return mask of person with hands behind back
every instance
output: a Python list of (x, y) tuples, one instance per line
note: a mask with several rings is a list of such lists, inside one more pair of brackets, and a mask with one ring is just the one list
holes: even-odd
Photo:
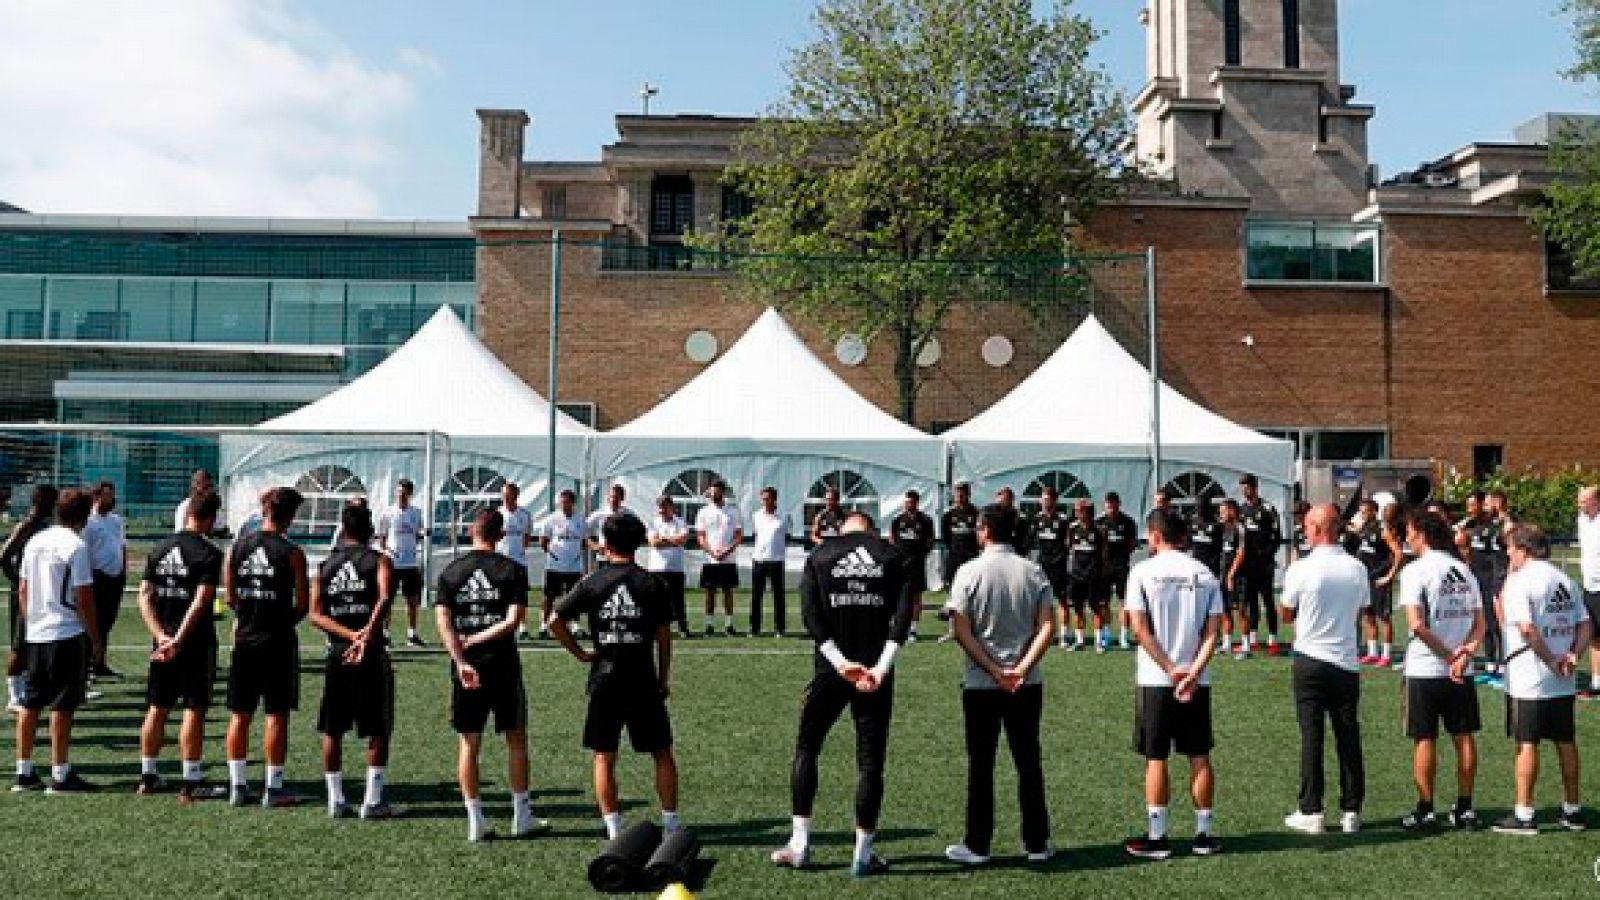
[(793, 830), (788, 844), (770, 854), (774, 865), (802, 869), (809, 865), (811, 816), (818, 783), (817, 759), (830, 730), (845, 710), (850, 709), (856, 726), (858, 779), (855, 805), (856, 837), (851, 872), (857, 878), (886, 872), (888, 864), (872, 849), (884, 792), (883, 779), (889, 728), (893, 714), (894, 662), (908, 635), (912, 607), (906, 572), (908, 557), (877, 534), (871, 516), (853, 511), (844, 520), (840, 536), (821, 545), (807, 559), (801, 581), (802, 612), (806, 628), (816, 645), (815, 674), (803, 694), (798, 735), (791, 772)]
[(1167, 760), (1173, 749), (1190, 759), (1190, 788), (1198, 821), (1191, 851), (1200, 856), (1216, 855), (1222, 849), (1214, 834), (1212, 807), (1215, 789), (1210, 754), (1214, 745), (1208, 667), (1216, 648), (1223, 615), (1222, 593), (1216, 577), (1201, 563), (1181, 551), (1189, 526), (1178, 514), (1155, 509), (1146, 520), (1151, 556), (1131, 569), (1126, 587), (1126, 606), (1139, 649), (1136, 670), (1135, 749), (1146, 761), (1144, 777), (1148, 827), (1145, 836), (1128, 840), (1124, 850), (1137, 858), (1163, 860), (1172, 854), (1167, 836), (1170, 789)]
[(956, 639), (967, 655), (962, 703), (969, 760), (966, 830), (963, 842), (946, 848), (946, 858), (965, 865), (980, 865), (989, 862), (994, 822), (994, 766), (1000, 733), (1003, 727), (1017, 771), (1024, 849), (1029, 863), (1044, 863), (1051, 858), (1049, 817), (1039, 736), (1043, 705), (1043, 680), (1037, 666), (1049, 648), (1056, 626), (1057, 601), (1044, 568), (1017, 553), (1009, 541), (1017, 530), (1015, 510), (992, 505), (981, 512), (978, 529), (982, 555), (958, 571), (949, 599)]
[[(599, 548), (606, 562), (558, 601), (550, 626), (552, 635), (573, 657), (590, 666), (587, 709), (582, 744), (594, 754), (593, 775), (595, 792), (608, 839), (614, 839), (624, 830), (615, 770), (622, 730), (626, 728), (635, 752), (652, 755), (663, 828), (670, 833), (678, 829), (678, 772), (673, 750), (673, 734), (666, 704), (670, 685), (672, 609), (665, 585), (658, 576), (636, 565), (633, 554), (645, 542), (646, 530), (640, 519), (625, 511), (604, 520)], [(580, 648), (567, 623), (580, 616), (588, 616), (595, 647), (592, 652)]]

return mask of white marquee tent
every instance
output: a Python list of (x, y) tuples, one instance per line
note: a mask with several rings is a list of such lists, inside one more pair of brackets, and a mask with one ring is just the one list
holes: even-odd
[(745, 512), (757, 507), (759, 489), (768, 484), (779, 490), (780, 506), (797, 528), (808, 497), (818, 496), (823, 479), (839, 479), (846, 504), (865, 508), (881, 519), (899, 508), (904, 492), (915, 487), (931, 498), (944, 478), (944, 449), (940, 441), (897, 420), (861, 396), (815, 356), (776, 311), (769, 309), (714, 363), (655, 408), (622, 427), (595, 437), (594, 473), (597, 481), (619, 482), (628, 488), (636, 509), (649, 509), (648, 499), (665, 493), (687, 501), (713, 476), (727, 481), (733, 501)]
[(1039, 480), (1053, 482), (1065, 493), (1075, 480), (1097, 498), (1109, 490), (1119, 491), (1130, 514), (1145, 512), (1155, 488), (1177, 480), (1181, 502), (1210, 480), (1231, 495), (1241, 473), (1255, 473), (1260, 480), (1263, 494), (1283, 507), (1294, 479), (1294, 445), (1236, 424), (1208, 410), (1163, 383), (1161, 389), (1162, 479), (1152, 486), (1150, 455), (1150, 371), (1127, 352), (1092, 315), (1031, 375), (988, 410), (942, 436), (952, 447), (954, 476), (973, 482), (975, 496), (981, 499), (1005, 483), (1022, 492)]
[[(548, 461), (548, 403), (485, 347), (448, 307), (442, 307), (408, 342), (365, 375), (305, 407), (260, 425), (254, 434), (224, 438), (221, 467), (228, 490), (229, 525), (236, 528), (254, 506), (252, 499), (266, 486), (298, 484), (312, 503), (302, 518), (324, 527), (347, 495), (365, 494), (380, 508), (393, 496), (394, 482), (408, 476), (418, 485), (419, 502), (426, 494), (426, 471), (431, 465), (441, 499), (455, 498), (454, 511), (496, 497), (505, 480), (521, 485), (523, 504), (542, 510)], [(591, 429), (557, 412), (557, 474), (563, 486), (580, 484), (585, 474)]]

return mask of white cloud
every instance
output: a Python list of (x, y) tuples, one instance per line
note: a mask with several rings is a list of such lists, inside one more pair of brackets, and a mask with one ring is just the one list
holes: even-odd
[(360, 58), (324, 30), (276, 0), (4, 0), (0, 7), (0, 151), (0, 198), (37, 212), (311, 216), (370, 216), (382, 212), (374, 184), (398, 158), (387, 131), (412, 104), (414, 82), (433, 73), (428, 56), (411, 50), (387, 65)]

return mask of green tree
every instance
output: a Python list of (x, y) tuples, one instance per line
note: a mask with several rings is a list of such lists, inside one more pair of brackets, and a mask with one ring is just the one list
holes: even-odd
[[(1571, 257), (1578, 274), (1600, 277), (1600, 129), (1582, 125), (1569, 125), (1551, 138), (1551, 165), (1556, 178), (1532, 213), (1534, 221), (1545, 237), (1563, 248)], [(1563, 0), (1563, 10), (1573, 17), (1573, 32), (1577, 61), (1562, 73), (1572, 80), (1582, 82), (1600, 80), (1600, 0)]]
[(1130, 134), (1122, 98), (1088, 56), (1098, 34), (1065, 0), (1038, 17), (1030, 0), (821, 0), (814, 15), (815, 40), (791, 53), (787, 94), (746, 135), (724, 181), (751, 200), (752, 212), (712, 239), (748, 252), (737, 265), (760, 297), (818, 322), (834, 332), (851, 329), (892, 340), (902, 420), (913, 421), (920, 378), (916, 360), (958, 299), (998, 293), (993, 276), (1015, 272), (1017, 258), (1060, 260), (1068, 250), (1068, 226), (1117, 192)]

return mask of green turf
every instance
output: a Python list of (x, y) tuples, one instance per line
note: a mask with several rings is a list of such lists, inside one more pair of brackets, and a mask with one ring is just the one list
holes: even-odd
[[(818, 872), (772, 870), (765, 855), (786, 838), (788, 823), (788, 767), (800, 690), (811, 672), (808, 645), (798, 640), (718, 639), (681, 643), (672, 704), (683, 776), (683, 814), (707, 844), (704, 896), (1200, 896), (1266, 892), (1313, 896), (1367, 892), (1395, 895), (1577, 895), (1595, 890), (1596, 836), (1546, 832), (1534, 840), (1479, 833), (1413, 838), (1396, 825), (1411, 801), (1409, 745), (1400, 734), (1399, 675), (1388, 671), (1364, 675), (1364, 721), (1369, 777), (1368, 826), (1359, 836), (1289, 834), (1279, 824), (1296, 800), (1297, 741), (1285, 659), (1219, 660), (1216, 671), (1218, 823), (1226, 854), (1149, 864), (1126, 860), (1118, 844), (1142, 824), (1141, 763), (1129, 750), (1133, 654), (1052, 654), (1048, 661), (1045, 741), (1054, 841), (1064, 854), (1046, 868), (1021, 866), (1010, 763), (1000, 764), (996, 863), (984, 871), (958, 871), (941, 857), (944, 845), (960, 838), (965, 781), (955, 647), (924, 641), (902, 655), (880, 846), (895, 868), (884, 878), (855, 884), (846, 871), (853, 778), (852, 729), (842, 721), (827, 751), (816, 819)], [(134, 796), (142, 679), (129, 677), (84, 712), (74, 760), (87, 777), (109, 788), (93, 798), (0, 794), (1, 867), (9, 895), (232, 896), (585, 896), (584, 865), (599, 843), (585, 756), (579, 746), (584, 671), (563, 653), (533, 652), (527, 655), (536, 808), (555, 822), (555, 835), (533, 841), (469, 846), (453, 779), (454, 740), (446, 723), (447, 663), (436, 651), (397, 653), (398, 724), (391, 770), (391, 797), (411, 810), (408, 821), (377, 823), (326, 820), (313, 724), (321, 684), (308, 672), (291, 738), (290, 786), (315, 800), (305, 808), (272, 812), (213, 804), (181, 809), (173, 798)], [(1486, 689), (1479, 810), (1497, 817), (1511, 802), (1511, 748), (1500, 732), (1502, 696)], [(139, 623), (130, 605), (118, 626), (111, 663), (125, 673), (142, 673)], [(647, 760), (626, 756), (621, 775), (630, 819), (650, 813)], [(487, 752), (485, 793), (493, 820), (504, 830), (510, 817), (500, 748)], [(1582, 746), (1600, 746), (1600, 704), (1580, 707)], [(212, 713), (209, 775), (222, 780), (220, 715)], [(1551, 758), (1539, 793), (1547, 822), (1559, 784)], [(1172, 815), (1181, 850), (1194, 822), (1187, 800)], [(361, 771), (350, 748), (347, 791), (359, 798)], [(1454, 797), (1451, 775), (1443, 775), (1441, 799)], [(177, 776), (170, 747), (164, 772)]]

